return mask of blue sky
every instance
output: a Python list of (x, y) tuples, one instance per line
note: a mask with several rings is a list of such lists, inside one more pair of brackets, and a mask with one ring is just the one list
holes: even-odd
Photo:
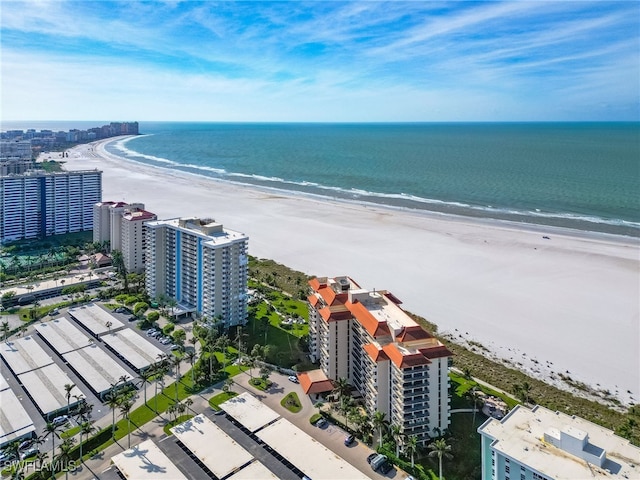
[(471, 121), (638, 120), (640, 99), (640, 2), (567, 1), (457, 2), (334, 2), (216, 2), (174, 1), (136, 2), (37, 0), (23, 2), (1, 1), (1, 112), (3, 120), (69, 120), (282, 121)]

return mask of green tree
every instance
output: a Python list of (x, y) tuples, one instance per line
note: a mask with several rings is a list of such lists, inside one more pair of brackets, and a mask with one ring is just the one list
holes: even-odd
[(429, 446), (430, 451), (429, 456), (438, 458), (439, 472), (439, 479), (442, 480), (442, 458), (448, 459), (453, 457), (449, 452), (451, 451), (451, 446), (447, 444), (446, 440), (444, 438), (440, 438), (433, 441)]
[[(61, 426), (51, 422), (47, 422), (44, 428), (42, 433), (43, 435), (42, 439), (46, 441), (46, 438), (50, 436), (52, 440), (52, 458), (56, 457), (55, 456), (56, 448), (55, 443), (55, 439), (58, 435), (57, 431), (58, 432)], [(52, 466), (51, 471), (51, 478), (55, 480), (55, 470)]]
[(80, 431), (79, 458), (82, 463), (83, 461), (83, 434), (88, 441), (89, 436), (96, 431), (96, 429), (92, 421), (87, 420), (80, 425)]
[(10, 327), (8, 321), (4, 320), (0, 326), (0, 330), (2, 331), (3, 337), (3, 341), (7, 341), (9, 330), (10, 332)]
[(389, 423), (384, 412), (376, 411), (373, 416), (372, 419), (373, 426), (378, 430), (379, 447), (382, 447), (383, 435), (384, 430), (388, 427)]
[(133, 403), (131, 399), (126, 397), (121, 400), (119, 407), (120, 413), (123, 418), (127, 420), (127, 430), (128, 444), (128, 448), (131, 448), (130, 437), (130, 413)]
[[(71, 437), (63, 440), (59, 448), (60, 452), (55, 463), (57, 464), (57, 468), (62, 465), (65, 473), (65, 478), (68, 479), (69, 467), (72, 460), (71, 452), (74, 446), (75, 440)], [(55, 473), (56, 468), (52, 468)]]
[(417, 452), (418, 446), (418, 440), (417, 436), (413, 435), (412, 435), (408, 437), (407, 438), (405, 446), (406, 451), (409, 453), (411, 459), (411, 463), (412, 469), (415, 465), (414, 460), (415, 453)]

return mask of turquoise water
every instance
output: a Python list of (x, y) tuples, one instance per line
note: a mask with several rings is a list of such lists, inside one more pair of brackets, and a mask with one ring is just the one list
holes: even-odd
[(131, 160), (231, 181), (314, 194), (413, 208), (637, 236), (640, 232), (640, 131), (638, 123), (525, 123), (485, 124), (262, 124), (162, 123), (140, 122), (140, 131), (146, 135), (112, 145), (110, 151)]

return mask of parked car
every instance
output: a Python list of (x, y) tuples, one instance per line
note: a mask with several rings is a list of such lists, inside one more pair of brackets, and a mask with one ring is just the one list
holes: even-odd
[(67, 415), (63, 415), (61, 416), (55, 417), (52, 421), (53, 424), (56, 425), (62, 425), (68, 422), (68, 417)]
[(49, 313), (50, 316), (54, 316), (59, 314), (59, 310), (56, 308), (57, 309), (52, 309)]
[(32, 445), (34, 440), (32, 439), (27, 439), (20, 443), (18, 448), (21, 450), (25, 449), (31, 446)]
[(381, 468), (383, 464), (387, 462), (388, 460), (386, 456), (381, 454), (378, 454), (370, 463), (372, 470), (376, 471)]
[(16, 458), (16, 454), (14, 452), (4, 451), (0, 453), (0, 463), (10, 462)]
[(319, 427), (320, 428), (324, 428), (328, 426), (328, 423), (326, 419), (322, 418), (320, 418), (320, 419), (316, 421), (315, 426)]
[(129, 317), (128, 320), (129, 322), (136, 321), (138, 318), (134, 315), (133, 315)]
[(170, 343), (171, 341), (171, 339), (167, 337), (163, 338), (160, 342), (161, 343), (164, 345), (166, 345)]
[(124, 307), (118, 307), (113, 311), (116, 313), (124, 313)]
[(378, 453), (375, 452), (369, 455), (368, 455), (367, 459), (367, 463), (371, 464), (371, 461), (378, 456)]
[(294, 383), (299, 383), (298, 378), (294, 375), (292, 375), (288, 377), (288, 380)]
[(146, 334), (149, 336), (151, 336), (155, 331), (156, 333), (156, 329), (155, 328), (151, 328), (147, 330)]
[(388, 461), (386, 461), (379, 466), (379, 471), (384, 475), (388, 474), (393, 468), (393, 464), (392, 464)]
[(39, 453), (39, 449), (35, 447), (34, 447), (25, 451), (20, 455), (20, 459), (23, 460), (30, 458), (37, 455)]
[(355, 439), (356, 438), (352, 435), (347, 435), (344, 440), (344, 444), (345, 446), (349, 446), (354, 443)]

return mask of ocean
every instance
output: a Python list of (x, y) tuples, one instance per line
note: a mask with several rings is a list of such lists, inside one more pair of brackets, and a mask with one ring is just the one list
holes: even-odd
[(141, 136), (111, 144), (110, 152), (134, 161), (218, 179), (294, 192), (416, 209), (633, 236), (640, 236), (640, 123), (556, 123), (386, 124), (252, 124), (140, 122)]
[[(294, 192), (414, 209), (553, 226), (640, 237), (640, 123), (412, 123), (408, 124), (200, 123), (142, 122), (139, 137), (109, 144), (108, 151), (129, 160), (223, 180)], [(3, 128), (50, 128), (58, 130), (96, 126), (109, 122), (36, 122), (25, 125), (3, 125)]]

